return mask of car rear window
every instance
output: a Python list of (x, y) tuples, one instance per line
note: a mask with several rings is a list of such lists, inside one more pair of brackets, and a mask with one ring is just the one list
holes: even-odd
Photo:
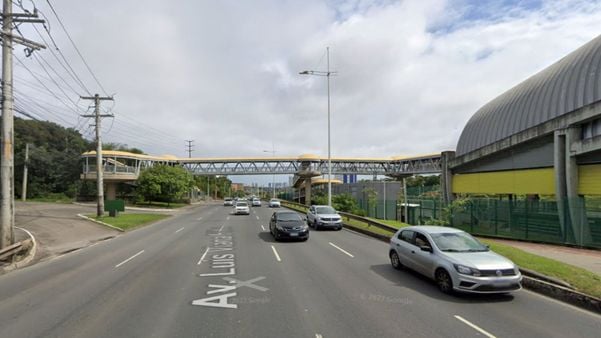
[(276, 215), (278, 221), (279, 220), (286, 221), (290, 221), (294, 220), (295, 221), (302, 220), (298, 214), (294, 213), (280, 213)]

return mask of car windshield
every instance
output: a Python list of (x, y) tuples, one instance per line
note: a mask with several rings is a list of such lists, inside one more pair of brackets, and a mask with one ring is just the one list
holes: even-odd
[(277, 220), (280, 221), (300, 221), (302, 220), (300, 216), (296, 213), (291, 213), (281, 213), (277, 214)]
[(278, 202), (278, 200), (276, 199), (271, 199), (270, 202)]
[(235, 205), (237, 206), (241, 206), (242, 207), (247, 206), (247, 203), (245, 202), (239, 202)]
[(451, 233), (435, 233), (430, 235), (437, 246), (441, 251), (450, 252), (479, 252), (488, 251), (489, 249), (470, 235), (464, 232), (453, 232)]
[(325, 207), (316, 207), (316, 213), (319, 214), (335, 214), (336, 212), (337, 211), (333, 208), (328, 206), (323, 206)]

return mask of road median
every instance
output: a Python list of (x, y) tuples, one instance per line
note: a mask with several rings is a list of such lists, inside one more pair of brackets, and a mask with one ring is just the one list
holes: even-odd
[(113, 217), (107, 216), (97, 217), (93, 215), (88, 215), (78, 214), (78, 216), (91, 221), (111, 228), (123, 232), (127, 231), (156, 222), (171, 216), (164, 214), (157, 214), (146, 213), (142, 214), (122, 214), (117, 217)]

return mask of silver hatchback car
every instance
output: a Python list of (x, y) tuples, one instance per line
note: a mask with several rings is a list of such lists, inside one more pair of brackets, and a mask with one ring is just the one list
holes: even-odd
[(437, 226), (410, 226), (399, 230), (390, 240), (390, 246), (389, 255), (392, 266), (396, 269), (409, 268), (435, 280), (440, 290), (445, 293), (455, 291), (479, 293), (504, 293), (521, 289), (522, 276), (517, 266), (508, 259), (493, 252), (489, 248), (467, 233), (459, 229)]

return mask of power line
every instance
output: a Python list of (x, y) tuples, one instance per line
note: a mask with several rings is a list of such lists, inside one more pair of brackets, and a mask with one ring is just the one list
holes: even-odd
[(30, 70), (19, 58), (15, 56), (15, 58), (32, 76), (33, 77), (54, 97), (69, 109), (73, 110), (76, 114), (80, 113), (76, 110), (72, 108), (61, 99), (51, 90), (35, 75), (35, 73)]
[(71, 37), (62, 21), (58, 15), (52, 4), (51, 5), (50, 0), (46, 0), (51, 10), (57, 19), (60, 25), (79, 56), (89, 72), (105, 95), (109, 96), (108, 94), (88, 64), (80, 51), (76, 45)]

